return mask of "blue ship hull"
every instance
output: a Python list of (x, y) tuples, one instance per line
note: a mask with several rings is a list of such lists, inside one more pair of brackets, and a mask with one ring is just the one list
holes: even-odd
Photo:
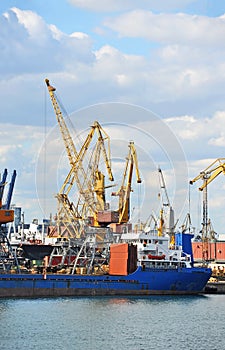
[(191, 294), (197, 294), (202, 292), (211, 275), (211, 269), (195, 267), (191, 268), (165, 269), (147, 269), (143, 270), (139, 266), (135, 272), (125, 276), (105, 275), (81, 275), (51, 274), (44, 275), (42, 274), (0, 274), (0, 297), (45, 297), (68, 296), (83, 296), (106, 295), (134, 295)]

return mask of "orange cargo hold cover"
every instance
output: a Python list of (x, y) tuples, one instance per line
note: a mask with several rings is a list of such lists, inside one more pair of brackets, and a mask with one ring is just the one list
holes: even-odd
[(119, 258), (115, 259), (111, 258), (113, 259), (110, 259), (109, 272), (110, 275), (126, 275), (128, 274), (127, 270), (127, 259), (121, 258), (120, 260)]
[(113, 254), (125, 253), (128, 253), (128, 244), (126, 243), (122, 243), (118, 244), (111, 244), (110, 248), (110, 252), (111, 256)]
[(109, 274), (114, 275), (127, 275), (128, 273), (128, 244), (126, 243), (122, 243), (120, 244), (112, 244), (110, 247), (110, 259), (109, 270)]

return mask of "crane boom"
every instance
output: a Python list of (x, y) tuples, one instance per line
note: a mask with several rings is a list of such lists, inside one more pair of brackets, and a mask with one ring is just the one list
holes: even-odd
[[(162, 196), (162, 207), (160, 211), (159, 221), (158, 234), (159, 236), (163, 235), (164, 232), (170, 236), (170, 246), (174, 248), (175, 242), (175, 234), (174, 230), (177, 223), (174, 222), (174, 211), (170, 203), (170, 202), (163, 173), (160, 167), (158, 169), (159, 176), (159, 180), (161, 191), (162, 189), (165, 195), (166, 199), (165, 201), (163, 198), (163, 193)], [(164, 211), (163, 207), (166, 207), (166, 211)]]
[[(74, 207), (67, 197), (70, 190), (72, 186), (70, 183), (76, 182), (79, 192), (79, 193), (83, 193), (83, 183), (81, 180), (85, 179), (86, 175), (81, 162), (83, 149), (80, 155), (78, 153), (75, 146), (65, 121), (56, 96), (55, 94), (56, 88), (50, 85), (49, 79), (45, 79), (48, 90), (50, 97), (60, 129), (63, 140), (71, 168), (69, 173), (62, 187), (57, 195), (58, 203), (58, 218), (63, 217), (62, 212), (64, 212), (64, 217), (68, 215), (67, 210), (69, 209), (71, 218), (79, 217), (80, 215), (77, 210), (74, 213)], [(85, 200), (90, 204), (88, 205), (94, 207), (94, 196), (92, 191), (87, 191)], [(65, 188), (69, 183), (69, 185), (69, 186), (65, 194)], [(69, 202), (72, 205), (68, 205)]]
[[(105, 195), (104, 178), (103, 174), (99, 171), (98, 167), (101, 153), (103, 156), (105, 165), (107, 169), (109, 180), (114, 181), (111, 168), (110, 152), (109, 137), (97, 121), (95, 121), (79, 152), (77, 151), (67, 126), (57, 98), (55, 93), (56, 89), (50, 85), (49, 80), (45, 79), (48, 90), (60, 129), (68, 157), (71, 168), (57, 196), (58, 202), (58, 218), (62, 218), (62, 221), (71, 222), (77, 219), (84, 219), (88, 216), (97, 217), (97, 209), (105, 210)], [(84, 159), (90, 146), (95, 133), (97, 133), (97, 144), (95, 148), (95, 153), (94, 160), (91, 165), (90, 160), (86, 171), (84, 168)], [(76, 183), (78, 189), (79, 197), (76, 206), (69, 200), (68, 196), (72, 188), (75, 183)], [(108, 150), (106, 150), (105, 144), (106, 140), (108, 144)]]
[(159, 166), (158, 171), (160, 176), (159, 181), (160, 181), (160, 185), (161, 189), (163, 189), (165, 193), (166, 199), (166, 203), (163, 203), (163, 205), (168, 206), (170, 206), (169, 196), (168, 195), (165, 182), (163, 174), (161, 169)]
[(71, 166), (73, 166), (74, 161), (76, 161), (77, 155), (77, 151), (74, 144), (68, 128), (65, 121), (61, 110), (55, 94), (56, 88), (50, 85), (49, 80), (50, 79), (45, 79), (45, 80), (49, 93), (55, 113), (60, 129), (63, 139), (64, 143)]
[(136, 150), (134, 144), (134, 142), (130, 142), (128, 146), (129, 148), (128, 157), (127, 155), (125, 167), (123, 175), (122, 183), (120, 188), (116, 193), (112, 193), (112, 195), (118, 195), (119, 197), (119, 207), (118, 211), (119, 215), (119, 224), (128, 222), (130, 217), (130, 192), (133, 190), (131, 189), (132, 181), (133, 169), (135, 165), (137, 183), (141, 183), (142, 182), (139, 171)]
[[(203, 185), (199, 187), (200, 192), (220, 174), (223, 173), (225, 174), (225, 158), (218, 158), (204, 170), (200, 172), (200, 174), (190, 181), (190, 184), (192, 184), (200, 179), (204, 180), (203, 181)], [(218, 162), (218, 166), (217, 164)]]
[(137, 183), (141, 183), (142, 181), (140, 175), (138, 164), (137, 153), (136, 154), (136, 149), (134, 145), (134, 142), (131, 141), (129, 144), (130, 151), (133, 162), (135, 166), (136, 175)]
[[(50, 85), (49, 81), (50, 80), (46, 79), (45, 80), (48, 90), (52, 103), (55, 113), (57, 121), (59, 125), (62, 136), (67, 153), (72, 170), (71, 171), (70, 176), (73, 172), (73, 175), (76, 180), (77, 185), (78, 189), (81, 193), (83, 186), (81, 180), (85, 178), (85, 172), (79, 159), (81, 158), (78, 153), (75, 146), (66, 123), (55, 94), (56, 88)], [(75, 169), (75, 165), (79, 164), (79, 174), (78, 171), (74, 171)], [(88, 201), (93, 203), (94, 199), (93, 200), (93, 195), (90, 191), (89, 196), (92, 196), (91, 200)]]

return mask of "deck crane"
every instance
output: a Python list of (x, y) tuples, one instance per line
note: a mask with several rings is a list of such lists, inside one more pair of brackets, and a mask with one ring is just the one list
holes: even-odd
[(166, 207), (170, 206), (169, 196), (168, 195), (165, 182), (163, 174), (161, 169), (159, 166), (158, 170), (159, 176), (160, 188), (164, 190), (165, 195), (166, 199), (166, 201), (163, 200), (163, 206), (168, 206)]
[(199, 180), (203, 180), (203, 184), (199, 188), (200, 191), (203, 191), (203, 215), (202, 232), (203, 254), (203, 261), (204, 261), (208, 260), (209, 256), (208, 255), (208, 242), (210, 238), (210, 221), (208, 218), (208, 189), (207, 191), (208, 184), (212, 182), (218, 175), (222, 173), (225, 174), (225, 158), (218, 158), (213, 162), (205, 169), (202, 171), (192, 180), (190, 182), (191, 185), (197, 181)]
[(125, 169), (123, 175), (122, 183), (118, 191), (117, 192), (113, 192), (112, 195), (117, 196), (119, 196), (119, 206), (118, 210), (119, 218), (118, 223), (121, 224), (126, 223), (129, 221), (130, 215), (130, 192), (132, 191), (131, 184), (132, 186), (132, 181), (133, 169), (135, 165), (137, 183), (141, 183), (142, 182), (139, 171), (136, 150), (134, 144), (135, 143), (131, 141), (128, 146), (129, 148), (128, 157), (127, 155), (126, 160)]
[[(166, 185), (164, 178), (163, 173), (160, 167), (158, 169), (159, 177), (160, 187), (164, 194), (165, 199), (162, 200), (162, 207), (160, 211), (160, 214), (158, 232), (159, 236), (163, 235), (163, 231), (169, 235), (170, 237), (170, 245), (173, 246), (175, 245), (175, 234), (174, 230), (177, 223), (175, 225), (174, 220), (174, 211), (170, 203), (169, 197), (167, 192)], [(164, 210), (165, 206), (167, 208), (166, 215), (164, 214)], [(163, 194), (162, 197), (163, 199)]]
[[(114, 181), (111, 168), (110, 153), (109, 138), (98, 122), (94, 122), (88, 135), (79, 152), (76, 149), (58, 102), (55, 92), (55, 88), (51, 86), (48, 79), (45, 79), (46, 83), (62, 136), (69, 160), (71, 168), (57, 196), (58, 202), (58, 210), (57, 221), (68, 227), (72, 225), (75, 220), (77, 226), (77, 220), (84, 219), (90, 216), (94, 218), (94, 225), (98, 226), (97, 217), (97, 211), (100, 209), (104, 210), (105, 202), (105, 195), (104, 176), (100, 171), (96, 160), (100, 160), (100, 154), (102, 154), (105, 162), (108, 174), (109, 180)], [(85, 171), (83, 164), (85, 155), (86, 155), (95, 133), (97, 133), (98, 137), (97, 145), (95, 148), (95, 162), (94, 166), (89, 164), (88, 167), (95, 168), (94, 175), (88, 176), (88, 171)], [(79, 194), (77, 205), (70, 201), (68, 195), (74, 184), (76, 182)], [(108, 147), (107, 152), (105, 144), (107, 141)]]
[(5, 186), (7, 177), (7, 169), (5, 169), (0, 182), (0, 209), (2, 206), (2, 202), (4, 191)]
[(0, 226), (3, 224), (10, 223), (8, 222), (13, 222), (14, 218), (14, 210), (10, 209), (12, 195), (16, 177), (16, 170), (14, 170), (11, 180), (9, 184), (9, 187), (7, 195), (6, 201), (4, 204), (2, 203), (4, 191), (6, 185), (7, 173), (8, 175), (7, 169), (5, 169), (3, 174), (2, 179), (0, 182)]
[(0, 264), (4, 267), (2, 268), (6, 269), (5, 262), (9, 261), (10, 260), (10, 256), (14, 259), (19, 272), (19, 267), (17, 259), (13, 252), (9, 241), (7, 235), (7, 228), (6, 224), (14, 221), (14, 210), (10, 209), (12, 196), (15, 183), (16, 175), (16, 170), (14, 170), (9, 185), (6, 201), (4, 204), (2, 203), (3, 199), (4, 191), (6, 184), (7, 175), (8, 175), (7, 169), (5, 169), (2, 178), (0, 182)]

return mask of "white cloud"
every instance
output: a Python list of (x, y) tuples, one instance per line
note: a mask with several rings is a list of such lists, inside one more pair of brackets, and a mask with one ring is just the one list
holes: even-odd
[(99, 1), (91, 0), (69, 0), (70, 3), (75, 6), (84, 9), (92, 11), (103, 12), (124, 11), (132, 9), (139, 8), (159, 10), (166, 10), (175, 8), (179, 7), (183, 7), (194, 2), (194, 0), (182, 0), (182, 5), (180, 0), (157, 0), (159, 1), (151, 0), (103, 0)]
[[(37, 45), (42, 45), (47, 41), (49, 40), (49, 36), (50, 32), (49, 33), (48, 27), (42, 18), (35, 13), (31, 11), (27, 10), (27, 11), (20, 10), (19, 8), (14, 7), (10, 9), (16, 16), (16, 23), (18, 20), (17, 26), (19, 27), (20, 26), (24, 27), (28, 35), (30, 40), (36, 40)], [(9, 21), (12, 20), (12, 14), (9, 14), (7, 18), (8, 18)]]
[[(93, 66), (92, 79), (103, 79), (109, 83), (111, 87), (120, 90), (125, 88), (132, 94), (133, 86), (137, 86), (139, 84), (138, 77), (140, 78), (143, 73), (143, 68), (147, 63), (143, 57), (136, 55), (129, 55), (125, 54), (118, 50), (108, 45), (102, 47), (95, 52), (96, 58), (95, 64)], [(123, 99), (125, 98), (124, 102), (129, 102), (129, 99), (126, 98), (122, 92)], [(107, 79), (108, 73), (110, 71), (110, 79)], [(132, 96), (133, 103), (137, 102), (137, 100), (135, 101)]]
[[(222, 109), (224, 99), (215, 93), (223, 86), (224, 76), (223, 50), (212, 50), (212, 57), (208, 55), (209, 48), (202, 47), (192, 48), (190, 55), (189, 43), (184, 35), (182, 46), (175, 44), (162, 46), (150, 51), (149, 55), (145, 56), (138, 54), (127, 54), (109, 44), (103, 45), (98, 49), (94, 51), (92, 38), (85, 33), (75, 32), (68, 35), (59, 30), (56, 26), (45, 23), (43, 19), (34, 12), (14, 8), (0, 18), (2, 30), (0, 34), (0, 40), (3, 48), (0, 66), (2, 77), (0, 84), (0, 91), (3, 102), (2, 107), (3, 117), (17, 118), (12, 104), (4, 103), (9, 95), (17, 106), (17, 110), (23, 111), (23, 120), (30, 119), (29, 123), (37, 123), (40, 119), (40, 99), (43, 95), (45, 88), (43, 82), (46, 77), (51, 78), (67, 99), (67, 105), (73, 109), (99, 102), (112, 101), (120, 101), (144, 106), (154, 109), (164, 115), (176, 113), (176, 106), (182, 105), (182, 109), (187, 113), (192, 112), (191, 107), (195, 108), (197, 101), (207, 98), (208, 103), (215, 104)], [(163, 20), (172, 28), (172, 17), (163, 15)], [(167, 36), (171, 38), (170, 41), (174, 41), (174, 30), (169, 30)], [(148, 32), (149, 23), (144, 26), (144, 20), (142, 24)], [(192, 17), (188, 16), (188, 22), (190, 26)], [(31, 109), (35, 115), (31, 119), (30, 113)], [(159, 17), (152, 15), (156, 22)], [(205, 110), (210, 111), (209, 104)], [(145, 16), (143, 11), (138, 14)], [(163, 110), (157, 108), (163, 105)]]
[(223, 147), (225, 147), (225, 136), (223, 132), (223, 135), (220, 136), (216, 138), (211, 138), (209, 141), (209, 145)]
[(92, 42), (87, 34), (77, 33), (73, 33), (69, 35), (61, 32), (54, 26), (46, 24), (42, 18), (34, 12), (22, 10), (14, 7), (6, 13), (0, 18), (0, 25), (2, 29), (0, 36), (0, 43), (2, 48), (1, 55), (0, 71), (3, 76), (32, 72), (36, 73), (46, 71), (59, 71), (68, 66), (75, 65), (79, 62), (85, 63), (93, 61), (93, 55), (91, 49)]
[(210, 119), (209, 117), (203, 118), (196, 118), (192, 116), (181, 116), (164, 119), (168, 124), (174, 131), (179, 138), (180, 138), (181, 142), (186, 141), (196, 142), (199, 139), (206, 142), (210, 147), (217, 146), (223, 146), (225, 145), (224, 141), (225, 137), (224, 129), (220, 126), (224, 124), (225, 116), (225, 111), (221, 111), (215, 113)]
[(104, 21), (104, 25), (118, 33), (119, 36), (123, 37), (144, 38), (158, 43), (169, 44), (178, 44), (182, 46), (205, 46), (210, 45), (210, 47), (223, 46), (224, 48), (225, 20), (224, 16), (213, 18), (203, 16), (189, 15), (184, 13), (168, 14), (167, 13), (161, 14), (155, 14), (149, 11), (139, 10), (139, 9), (109, 19)]

